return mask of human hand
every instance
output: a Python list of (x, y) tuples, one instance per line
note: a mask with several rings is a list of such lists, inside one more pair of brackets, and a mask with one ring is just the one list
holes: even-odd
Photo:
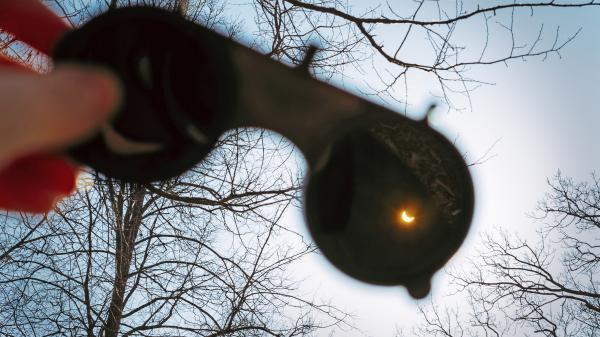
[[(66, 159), (58, 155), (48, 154), (77, 141), (88, 135), (107, 119), (119, 99), (118, 84), (112, 76), (102, 71), (72, 66), (59, 68), (47, 75), (36, 74), (22, 66), (0, 55), (0, 208), (34, 212), (48, 212), (59, 198), (69, 194), (75, 187), (77, 168)], [(18, 38), (43, 52), (48, 53), (56, 41), (68, 28), (63, 22), (37, 0), (1, 0), (0, 5), (0, 27), (12, 33)]]

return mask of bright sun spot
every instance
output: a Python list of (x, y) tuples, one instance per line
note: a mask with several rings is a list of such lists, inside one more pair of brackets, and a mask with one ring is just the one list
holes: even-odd
[(415, 216), (410, 214), (407, 210), (404, 209), (398, 212), (398, 214), (397, 219), (398, 217), (398, 223), (405, 226), (407, 225), (411, 225), (415, 220), (416, 217)]
[(415, 217), (414, 216), (410, 216), (407, 212), (408, 211), (403, 210), (401, 214), (402, 221), (406, 223), (410, 223), (414, 221), (415, 219)]

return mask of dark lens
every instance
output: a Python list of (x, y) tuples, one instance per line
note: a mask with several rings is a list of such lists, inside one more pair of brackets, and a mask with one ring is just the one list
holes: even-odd
[(307, 220), (314, 239), (325, 255), (333, 264), (351, 276), (370, 283), (387, 285), (404, 284), (414, 288), (423, 288), (435, 271), (443, 265), (462, 243), (469, 227), (473, 205), (473, 188), (466, 165), (454, 147), (436, 132), (423, 124), (402, 121), (401, 123), (381, 123), (348, 133), (334, 141), (323, 164), (314, 169), (306, 190), (306, 206)]
[(111, 70), (123, 82), (124, 98), (120, 110), (112, 122), (114, 132), (131, 143), (152, 145), (158, 150), (147, 152), (121, 151), (105, 141), (106, 137), (98, 136), (69, 150), (74, 159), (91, 166), (109, 176), (133, 182), (145, 182), (167, 179), (182, 173), (203, 159), (212, 148), (220, 135), (227, 129), (232, 118), (236, 98), (234, 68), (231, 63), (228, 44), (223, 37), (184, 19), (180, 15), (156, 8), (134, 7), (114, 10), (97, 17), (64, 37), (58, 44), (54, 54), (55, 62), (83, 63)]

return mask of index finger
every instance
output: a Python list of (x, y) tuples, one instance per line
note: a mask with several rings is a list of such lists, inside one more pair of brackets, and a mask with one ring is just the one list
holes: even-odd
[(65, 67), (59, 68), (48, 75), (41, 75), (0, 66), (0, 138), (0, 162), (23, 154), (60, 148), (81, 139), (100, 126), (114, 109), (120, 95), (116, 81), (112, 76), (102, 71), (78, 67)]

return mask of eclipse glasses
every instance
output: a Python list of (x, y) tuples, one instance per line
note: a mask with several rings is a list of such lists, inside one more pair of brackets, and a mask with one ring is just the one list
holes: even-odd
[(474, 205), (474, 189), (466, 163), (451, 142), (430, 127), (425, 120), (415, 121), (312, 78), (305, 67), (288, 67), (186, 19), (176, 13), (150, 7), (133, 7), (112, 10), (95, 18), (62, 38), (54, 52), (54, 61), (98, 65), (111, 70), (123, 83), (124, 99), (116, 117), (93, 138), (68, 150), (71, 157), (108, 176), (130, 182), (145, 183), (167, 179), (183, 173), (204, 159), (225, 131), (240, 127), (258, 127), (273, 130), (288, 138), (302, 151), (310, 168), (304, 194), (306, 220), (313, 238), (324, 254), (336, 267), (356, 279), (379, 285), (405, 285), (412, 297), (421, 298), (429, 293), (431, 276), (448, 261), (462, 243), (469, 229)]

